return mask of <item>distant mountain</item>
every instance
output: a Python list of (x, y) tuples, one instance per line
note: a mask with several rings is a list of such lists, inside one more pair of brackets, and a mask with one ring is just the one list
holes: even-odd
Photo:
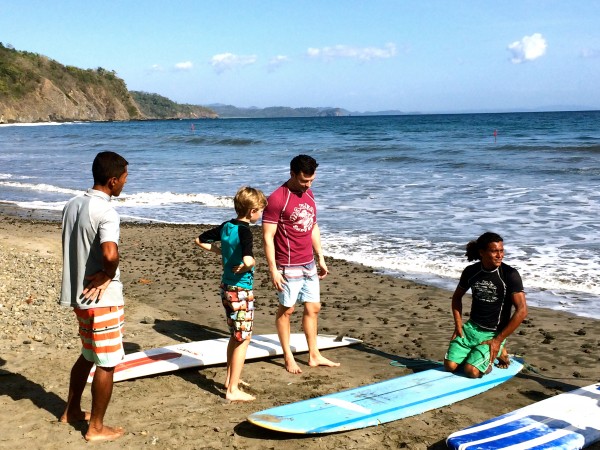
[(305, 107), (301, 108), (295, 108), (279, 106), (274, 107), (260, 108), (253, 107), (247, 108), (242, 108), (231, 105), (211, 104), (207, 106), (216, 112), (220, 118), (274, 118), (297, 117), (328, 117), (347, 116), (352, 114), (342, 108), (332, 108), (328, 107), (322, 108)]
[(203, 106), (186, 104), (181, 104), (174, 102), (167, 98), (158, 94), (139, 91), (131, 91), (130, 93), (138, 105), (141, 112), (148, 118), (161, 119), (203, 118), (217, 118), (218, 114), (212, 109)]

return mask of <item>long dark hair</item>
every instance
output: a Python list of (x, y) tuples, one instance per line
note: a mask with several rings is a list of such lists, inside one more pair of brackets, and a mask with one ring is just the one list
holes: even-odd
[(481, 259), (480, 254), (480, 250), (486, 250), (489, 244), (495, 242), (503, 242), (503, 238), (496, 233), (490, 232), (485, 232), (476, 240), (470, 241), (466, 246), (466, 254), (468, 261), (473, 261)]

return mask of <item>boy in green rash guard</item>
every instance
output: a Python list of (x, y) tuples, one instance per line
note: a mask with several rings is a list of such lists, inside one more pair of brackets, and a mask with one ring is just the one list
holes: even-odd
[[(504, 255), (503, 239), (496, 233), (486, 232), (475, 241), (470, 241), (467, 245), (466, 255), (469, 261), (480, 261), (465, 268), (452, 298), (452, 307), (455, 329), (445, 357), (444, 366), (447, 371), (454, 372), (461, 366), (468, 377), (478, 378), (491, 371), (494, 360), (498, 358), (500, 368), (508, 367), (509, 361), (504, 345), (507, 337), (514, 332), (527, 316), (527, 306), (521, 278), (517, 270), (502, 262)], [(469, 320), (463, 325), (462, 320), (462, 298), (470, 288), (472, 292), (472, 306)], [(515, 309), (511, 315), (513, 305)]]
[[(239, 389), (240, 378), (252, 332), (254, 309), (253, 282), (255, 261), (253, 253), (253, 239), (249, 225), (258, 222), (267, 203), (267, 199), (261, 191), (250, 187), (242, 187), (234, 197), (234, 206), (238, 217), (226, 222), (201, 234), (195, 241), (202, 249), (221, 255), (223, 267), (220, 289), (220, 293), (231, 335), (227, 350), (227, 375), (225, 383), (226, 399), (233, 401), (253, 401), (255, 397)], [(221, 241), (221, 247), (213, 244)]]

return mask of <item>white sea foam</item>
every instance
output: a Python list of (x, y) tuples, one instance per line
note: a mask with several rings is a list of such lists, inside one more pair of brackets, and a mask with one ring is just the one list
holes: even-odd
[(123, 221), (143, 222), (144, 223), (159, 223), (168, 224), (172, 223), (172, 222), (140, 216), (128, 214), (121, 214), (120, 216)]
[(50, 126), (54, 126), (74, 124), (80, 124), (84, 122), (39, 122), (37, 123), (4, 123), (0, 124), (0, 127), (35, 127)]
[(63, 188), (56, 186), (41, 183), (41, 184), (24, 183), (9, 181), (0, 181), (0, 186), (3, 186), (21, 189), (41, 192), (45, 192), (67, 194), (73, 196), (81, 194), (83, 191), (76, 190), (72, 189)]
[(8, 173), (0, 173), (0, 180), (7, 180), (20, 179), (18, 180), (29, 179), (33, 177), (22, 175), (16, 175)]
[[(113, 198), (115, 206), (130, 207), (138, 207), (145, 208), (178, 204), (199, 204), (209, 207), (226, 208), (233, 207), (233, 197), (215, 195), (203, 193), (184, 193), (162, 192), (138, 192), (140, 193), (127, 194), (123, 193), (119, 197)], [(42, 183), (38, 184), (13, 181), (0, 181), (0, 187), (2, 186), (33, 191), (64, 194), (74, 196), (82, 194), (85, 191), (70, 189)], [(53, 202), (48, 202), (41, 201), (37, 202), (20, 202), (23, 204), (28, 204), (28, 207), (36, 207), (44, 209), (53, 209)], [(0, 180), (5, 175), (9, 180), (14, 177), (10, 174), (0, 174)], [(46, 208), (47, 203), (50, 207)]]
[[(457, 243), (447, 242), (432, 243), (425, 240), (405, 239), (383, 240), (375, 234), (369, 235), (331, 234), (325, 229), (323, 233), (324, 253), (330, 256), (367, 265), (387, 274), (399, 276), (451, 290), (455, 288), (461, 273), (468, 263), (462, 252), (448, 253), (447, 248), (461, 248)], [(550, 249), (547, 244), (544, 248), (544, 255), (530, 258), (518, 258), (513, 256), (524, 253), (521, 249), (513, 245), (504, 244), (508, 255), (505, 259), (506, 263), (517, 268), (522, 276), (527, 296), (532, 305), (564, 310), (584, 316), (600, 318), (600, 305), (596, 305), (595, 298), (600, 295), (600, 286), (590, 273), (600, 273), (600, 261), (594, 260), (569, 259), (559, 255), (557, 249)], [(583, 264), (592, 270), (587, 270), (584, 278), (581, 274), (581, 268)]]
[(61, 211), (64, 207), (67, 201), (59, 202), (33, 201), (3, 201), (4, 203), (13, 204), (21, 208), (26, 209), (37, 209), (42, 210)]
[(144, 193), (123, 194), (119, 197), (114, 199), (119, 206), (134, 207), (152, 207), (179, 204), (200, 204), (209, 207), (228, 208), (233, 206), (233, 197), (221, 196), (203, 193), (192, 193), (188, 194), (184, 193), (162, 192), (142, 192)]

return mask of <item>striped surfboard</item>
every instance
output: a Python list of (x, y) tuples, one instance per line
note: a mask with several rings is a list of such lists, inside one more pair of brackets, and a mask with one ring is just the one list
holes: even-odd
[[(229, 341), (229, 336), (215, 339), (176, 344), (164, 347), (150, 349), (125, 355), (124, 360), (115, 367), (113, 381), (117, 382), (147, 376), (170, 372), (188, 368), (213, 366), (226, 363), (227, 348)], [(264, 335), (253, 335), (247, 350), (246, 360), (250, 360), (275, 356), (284, 354), (279, 341), (277, 334), (266, 334)], [(347, 337), (318, 334), (317, 339), (317, 345), (320, 350), (329, 349), (358, 344), (363, 341)], [(297, 353), (308, 352), (308, 347), (304, 333), (291, 333), (290, 338), (290, 345), (292, 352)], [(91, 371), (87, 381), (91, 384), (95, 371), (95, 365)]]
[(600, 440), (600, 383), (598, 383), (540, 401), (509, 413), (452, 434), (447, 439), (448, 447), (455, 450), (498, 450), (503, 449), (518, 450), (533, 449), (537, 450), (560, 449), (568, 450), (584, 448)]

